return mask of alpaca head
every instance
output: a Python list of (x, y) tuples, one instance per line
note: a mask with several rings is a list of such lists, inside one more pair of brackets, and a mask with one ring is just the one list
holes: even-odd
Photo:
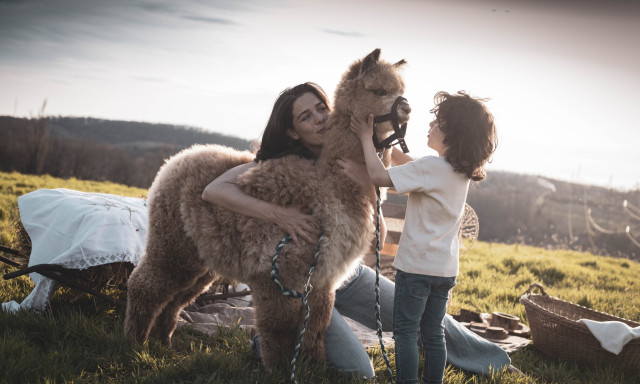
[[(336, 90), (334, 104), (335, 112), (347, 116), (353, 116), (365, 119), (370, 114), (377, 116), (391, 114), (397, 114), (398, 123), (403, 124), (408, 121), (411, 108), (406, 100), (398, 99), (404, 92), (404, 84), (399, 69), (406, 63), (403, 59), (393, 64), (380, 59), (380, 49), (376, 49), (364, 58), (353, 63), (343, 76)], [(381, 142), (395, 132), (391, 120), (375, 124), (374, 131), (378, 141)]]

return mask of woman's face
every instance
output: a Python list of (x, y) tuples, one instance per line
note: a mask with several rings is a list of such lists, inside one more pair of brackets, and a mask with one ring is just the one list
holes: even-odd
[(293, 104), (292, 112), (293, 116), (293, 129), (290, 129), (288, 133), (291, 138), (298, 140), (313, 153), (318, 157), (324, 144), (327, 119), (329, 115), (329, 109), (313, 92), (307, 92), (298, 98)]

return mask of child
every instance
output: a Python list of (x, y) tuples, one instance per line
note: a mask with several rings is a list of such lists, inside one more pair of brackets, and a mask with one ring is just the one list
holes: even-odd
[[(419, 358), (417, 344), (419, 329), (424, 347), (425, 360), (422, 383), (442, 383), (446, 360), (446, 349), (443, 324), (449, 292), (457, 282), (459, 245), (458, 234), (464, 210), (470, 180), (479, 181), (485, 178), (484, 166), (498, 145), (493, 117), (480, 99), (476, 99), (463, 92), (451, 95), (445, 92), (438, 92), (434, 99), (436, 105), (430, 112), (435, 114), (435, 118), (429, 125), (428, 146), (437, 152), (439, 156), (428, 156), (415, 160), (394, 148), (391, 159), (398, 166), (386, 169), (378, 157), (372, 141), (373, 127), (373, 115), (366, 121), (352, 119), (351, 129), (361, 141), (370, 178), (377, 187), (393, 187), (401, 194), (409, 193), (405, 222), (394, 264), (397, 269), (393, 312), (397, 383), (417, 383)], [(351, 164), (341, 160), (342, 167), (351, 168)]]

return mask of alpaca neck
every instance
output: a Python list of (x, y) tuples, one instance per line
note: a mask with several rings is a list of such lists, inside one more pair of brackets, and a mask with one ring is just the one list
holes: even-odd
[(364, 164), (364, 157), (361, 144), (355, 134), (350, 131), (350, 115), (338, 113), (336, 110), (330, 117), (328, 124), (328, 129), (326, 134), (324, 147), (318, 160), (320, 169), (321, 168), (326, 172), (336, 173), (341, 172), (337, 169), (336, 158), (350, 159)]
[[(325, 139), (324, 147), (318, 159), (319, 168), (324, 172), (346, 176), (336, 164), (336, 158), (349, 159), (361, 163), (365, 163), (361, 142), (353, 132), (349, 129), (351, 119), (350, 115), (334, 111), (328, 122), (328, 130)], [(391, 161), (391, 148), (383, 149), (383, 154), (382, 161), (386, 168), (390, 167)]]

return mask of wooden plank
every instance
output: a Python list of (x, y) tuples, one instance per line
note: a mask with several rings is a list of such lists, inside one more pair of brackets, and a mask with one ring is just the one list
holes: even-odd
[(385, 241), (385, 245), (388, 244), (399, 244), (400, 237), (402, 232), (400, 231), (387, 231), (387, 233)]
[[(387, 267), (391, 267), (393, 262), (395, 258), (394, 256), (384, 254), (380, 254), (380, 262), (381, 268)], [(375, 253), (370, 253), (365, 255), (364, 260), (363, 260), (365, 264), (366, 265), (372, 268), (375, 268), (376, 264), (376, 258)]]
[(391, 218), (404, 219), (406, 211), (406, 205), (387, 202), (384, 202), (381, 207), (383, 214), (384, 218)]
[(399, 242), (403, 228), (406, 209), (406, 196), (398, 195), (395, 189), (390, 188), (387, 192), (387, 200), (383, 203), (381, 207), (384, 216), (387, 229), (387, 234), (385, 239), (385, 243), (380, 251), (381, 255), (384, 255), (388, 258), (395, 258)]
[(405, 205), (407, 204), (408, 196), (409, 195), (401, 195), (396, 192), (395, 189), (388, 189), (387, 193), (387, 197), (383, 205), (387, 203), (391, 203)]
[[(397, 252), (399, 242), (403, 228), (406, 209), (406, 205), (407, 195), (398, 195), (394, 189), (390, 188), (387, 192), (387, 200), (382, 203), (381, 207), (387, 228), (387, 233), (386, 238), (380, 253), (381, 262), (387, 266), (391, 265)], [(371, 267), (375, 267), (375, 250), (365, 256), (365, 263)]]
[(399, 244), (393, 244), (385, 242), (383, 249), (380, 251), (382, 255), (383, 254), (393, 256), (397, 253), (398, 245)]
[(404, 224), (404, 219), (386, 218), (385, 216), (385, 220), (387, 231), (391, 231), (402, 232)]

